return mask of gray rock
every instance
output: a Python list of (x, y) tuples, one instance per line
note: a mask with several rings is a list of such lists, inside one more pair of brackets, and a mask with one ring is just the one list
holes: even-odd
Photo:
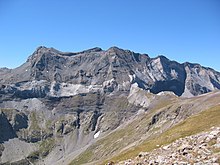
[[(220, 88), (220, 73), (215, 71), (212, 69), (203, 67), (198, 64), (185, 63), (181, 64), (170, 60), (163, 56), (159, 56), (155, 58), (150, 58), (148, 55), (144, 54), (135, 53), (131, 51), (113, 47), (105, 51), (98, 48), (91, 49), (76, 53), (67, 53), (61, 52), (53, 48), (39, 47), (28, 59), (26, 63), (15, 69), (1, 69), (0, 76), (5, 78), (0, 80), (0, 91), (1, 97), (6, 97), (5, 94), (8, 95), (13, 96), (13, 98), (40, 98), (47, 97), (51, 91), (51, 82), (71, 84), (79, 84), (87, 86), (94, 85), (99, 85), (106, 92), (111, 92), (119, 90), (125, 90), (129, 91), (129, 85), (125, 85), (125, 83), (137, 83), (140, 88), (149, 90), (153, 93), (158, 93), (162, 91), (171, 91), (180, 96), (189, 96), (203, 94)], [(129, 77), (133, 76), (132, 81)], [(63, 90), (58, 88), (57, 90)]]

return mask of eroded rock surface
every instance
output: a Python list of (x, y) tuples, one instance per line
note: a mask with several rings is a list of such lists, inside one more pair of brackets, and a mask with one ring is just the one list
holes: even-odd
[(135, 53), (131, 51), (113, 47), (105, 51), (98, 48), (91, 49), (77, 53), (67, 53), (61, 52), (53, 48), (39, 47), (28, 59), (23, 65), (15, 69), (1, 69), (0, 74), (0, 95), (2, 99), (15, 98), (19, 98), (23, 99), (32, 98), (58, 97), (71, 96), (81, 93), (87, 93), (93, 91), (102, 90), (106, 93), (110, 93), (114, 91), (130, 91), (130, 84), (137, 83), (140, 88), (151, 91), (153, 93), (158, 93), (162, 91), (173, 91), (176, 95), (193, 96), (209, 92), (220, 88), (220, 74), (212, 69), (203, 67), (198, 64), (185, 63), (181, 64), (170, 60), (163, 56), (159, 56), (155, 58), (150, 58), (148, 55), (144, 54)]

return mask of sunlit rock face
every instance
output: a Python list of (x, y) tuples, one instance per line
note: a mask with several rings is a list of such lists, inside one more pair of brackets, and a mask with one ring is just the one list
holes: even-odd
[(4, 98), (3, 94), (7, 94), (12, 97), (27, 98), (36, 98), (73, 96), (79, 93), (85, 93), (101, 91), (108, 93), (115, 91), (129, 91), (132, 84), (137, 83), (140, 88), (151, 91), (153, 93), (158, 93), (162, 91), (171, 91), (180, 96), (193, 96), (212, 91), (220, 88), (220, 74), (212, 69), (203, 67), (198, 64), (192, 64), (188, 63), (180, 64), (174, 61), (171, 61), (162, 55), (155, 58), (151, 58), (146, 54), (141, 54), (115, 47), (110, 48), (105, 51), (100, 48), (95, 48), (76, 53), (65, 52), (61, 52), (53, 48), (47, 48), (41, 46), (33, 53), (23, 65), (15, 69), (9, 69), (3, 68), (0, 72), (0, 79), (1, 87), (0, 92)]

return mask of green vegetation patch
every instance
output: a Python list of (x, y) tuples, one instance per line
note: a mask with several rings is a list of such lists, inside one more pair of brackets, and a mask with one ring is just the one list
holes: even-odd
[(69, 164), (72, 165), (81, 165), (86, 163), (90, 161), (92, 158), (94, 154), (90, 148), (89, 150), (87, 150), (77, 157), (78, 158), (74, 160)]
[(29, 117), (31, 122), (29, 129), (32, 130), (40, 130), (40, 128), (38, 124), (37, 115), (36, 117), (36, 112), (31, 112)]
[(47, 138), (47, 139), (41, 142), (40, 142), (39, 146), (39, 150), (32, 152), (28, 157), (29, 160), (33, 162), (41, 158), (45, 158), (52, 150), (55, 146), (55, 139), (53, 138)]
[(111, 159), (112, 161), (117, 162), (131, 158), (137, 156), (141, 151), (148, 152), (149, 152), (163, 145), (166, 145), (171, 143), (178, 139), (205, 131), (209, 129), (214, 126), (219, 126), (220, 124), (220, 119), (219, 121), (220, 115), (220, 107), (218, 104), (218, 106), (211, 108), (200, 113), (196, 115), (190, 117), (184, 121), (176, 125), (170, 129), (163, 133), (158, 137), (147, 140), (138, 146), (137, 146), (122, 153), (116, 156)]

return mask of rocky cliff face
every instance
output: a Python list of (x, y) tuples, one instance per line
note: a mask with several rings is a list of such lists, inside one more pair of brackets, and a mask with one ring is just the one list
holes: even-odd
[[(0, 116), (0, 158), (0, 163), (15, 162), (22, 161), (28, 163), (43, 163), (49, 164), (62, 160), (68, 155), (74, 157), (80, 153), (100, 136), (106, 135), (133, 118), (137, 114), (148, 109), (159, 96), (155, 95), (165, 91), (170, 91), (169, 95), (173, 95), (190, 97), (213, 91), (220, 88), (220, 73), (212, 69), (203, 67), (198, 64), (192, 64), (188, 63), (180, 64), (178, 62), (172, 61), (163, 56), (159, 56), (155, 58), (151, 58), (146, 54), (141, 54), (115, 47), (110, 48), (106, 51), (99, 48), (95, 48), (76, 53), (65, 52), (61, 52), (53, 48), (39, 47), (28, 59), (24, 64), (14, 69), (0, 68), (0, 107), (1, 111)], [(9, 149), (12, 145), (20, 147), (19, 154), (15, 155), (9, 159), (10, 151)]]
[(52, 48), (40, 47), (27, 59), (29, 60), (21, 66), (13, 70), (2, 69), (0, 73), (1, 77), (0, 81), (1, 85), (1, 94), (11, 94), (15, 97), (26, 98), (43, 98), (49, 96), (70, 96), (77, 94), (78, 92), (87, 93), (92, 90), (96, 91), (99, 89), (105, 92), (122, 91), (130, 91), (130, 84), (137, 83), (139, 87), (144, 89), (149, 90), (153, 93), (158, 93), (162, 91), (173, 91), (176, 95), (193, 96), (212, 91), (220, 88), (220, 74), (212, 69), (203, 67), (197, 64), (186, 63), (182, 64), (170, 60), (163, 56), (159, 56), (155, 58), (151, 58), (145, 54), (134, 53), (134, 52), (113, 47), (105, 51), (99, 48), (95, 48), (77, 53), (64, 53)]

